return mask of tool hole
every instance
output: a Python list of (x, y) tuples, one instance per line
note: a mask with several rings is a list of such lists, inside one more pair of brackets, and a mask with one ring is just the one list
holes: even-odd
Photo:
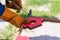
[(35, 24), (36, 22), (37, 21), (33, 20), (32, 19), (31, 24)]

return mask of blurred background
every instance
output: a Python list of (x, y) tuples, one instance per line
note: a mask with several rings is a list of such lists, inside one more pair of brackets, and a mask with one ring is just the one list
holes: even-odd
[[(58, 17), (59, 19), (60, 15), (60, 0), (22, 0), (22, 6), (24, 10), (28, 12), (31, 8), (32, 12), (32, 16), (35, 16), (38, 17), (36, 16), (41, 17), (47, 17), (45, 18), (52, 17)], [(9, 23), (2, 20), (0, 20), (0, 39), (13, 40), (13, 38), (14, 34), (18, 32), (17, 28), (13, 27), (14, 26)], [(24, 18), (26, 18), (27, 15), (28, 14), (23, 11), (19, 12), (18, 15), (22, 16)], [(47, 22), (46, 26), (48, 24)], [(13, 9), (12, 11), (14, 11)], [(50, 24), (49, 23), (49, 25), (50, 25)], [(59, 36), (60, 36), (60, 35), (59, 34)]]

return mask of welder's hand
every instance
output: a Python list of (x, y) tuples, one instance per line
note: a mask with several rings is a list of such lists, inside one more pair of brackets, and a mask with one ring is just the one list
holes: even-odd
[(25, 18), (24, 23), (30, 23), (30, 19), (29, 21), (28, 18)]
[(6, 6), (9, 8), (16, 9), (18, 11), (16, 12), (20, 12), (21, 8), (22, 10), (22, 5), (21, 0), (6, 0)]

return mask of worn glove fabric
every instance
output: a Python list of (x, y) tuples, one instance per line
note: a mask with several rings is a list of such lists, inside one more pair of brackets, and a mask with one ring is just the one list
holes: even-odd
[(4, 20), (8, 22), (9, 22), (14, 25), (18, 28), (22, 26), (21, 25), (24, 21), (24, 19), (22, 17), (15, 13), (11, 11), (6, 7), (5, 8), (5, 9), (3, 13), (0, 17)]

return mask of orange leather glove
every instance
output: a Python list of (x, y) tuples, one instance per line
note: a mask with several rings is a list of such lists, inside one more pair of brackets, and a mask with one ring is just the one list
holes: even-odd
[(24, 19), (22, 17), (11, 11), (6, 7), (5, 6), (5, 11), (4, 12), (0, 17), (1, 18), (6, 21), (9, 22), (14, 25), (18, 28), (20, 28), (22, 24), (24, 21)]

